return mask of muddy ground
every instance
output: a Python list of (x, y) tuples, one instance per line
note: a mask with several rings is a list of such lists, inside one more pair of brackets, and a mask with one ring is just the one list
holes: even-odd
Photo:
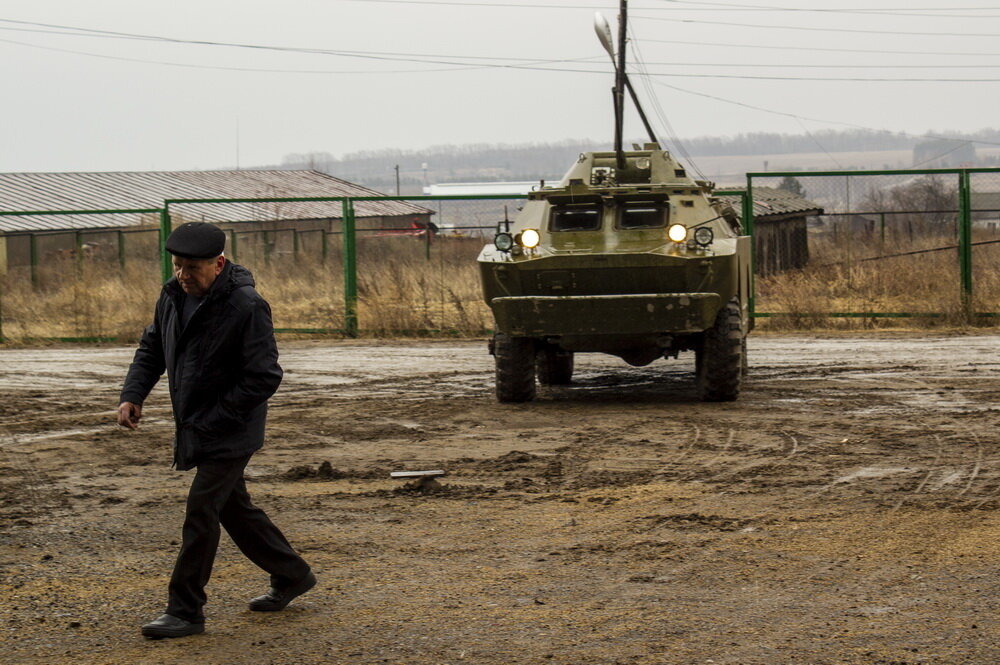
[[(266, 580), (224, 536), (211, 584), (206, 634), (177, 640), (145, 641), (137, 628), (160, 612), (179, 534), (188, 474), (170, 470), (171, 415), (161, 386), (150, 399), (139, 433), (113, 426), (118, 386), (132, 352), (127, 348), (0, 350), (0, 662), (24, 664), (310, 664), (314, 663), (815, 664), (1000, 663), (1000, 409), (1000, 336), (896, 336), (855, 337), (757, 336), (750, 340), (751, 372), (739, 403), (706, 405), (694, 401), (690, 359), (632, 369), (612, 358), (582, 357), (574, 386), (544, 391), (534, 404), (502, 406), (493, 400), (491, 361), (482, 342), (282, 343), (286, 379), (273, 401), (268, 444), (251, 462), (251, 492), (313, 565), (321, 584), (281, 614), (251, 614), (244, 601), (266, 589)], [(423, 495), (388, 477), (390, 470), (447, 469), (442, 491)]]

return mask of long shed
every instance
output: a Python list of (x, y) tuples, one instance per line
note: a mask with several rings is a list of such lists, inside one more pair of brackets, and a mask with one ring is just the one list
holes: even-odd
[[(0, 211), (56, 211), (160, 208), (166, 199), (205, 199), (381, 196), (379, 192), (317, 171), (295, 170), (51, 173), (0, 173)], [(158, 229), (159, 218), (156, 213), (67, 215), (0, 216), (0, 274), (6, 274), (8, 267), (28, 265), (34, 257), (74, 251), (84, 243), (93, 246), (111, 246), (127, 232)], [(177, 204), (170, 206), (175, 223), (186, 221), (209, 221), (229, 229), (242, 231), (340, 231), (343, 205), (339, 202), (309, 202), (275, 203), (253, 202), (249, 203)], [(358, 202), (355, 206), (358, 229), (409, 228), (431, 228), (432, 210), (403, 201)]]

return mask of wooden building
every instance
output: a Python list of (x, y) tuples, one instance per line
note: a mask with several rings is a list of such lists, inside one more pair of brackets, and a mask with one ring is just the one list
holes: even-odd
[[(756, 269), (758, 275), (769, 275), (787, 270), (804, 268), (809, 262), (809, 251), (807, 225), (808, 218), (822, 215), (824, 211), (819, 205), (797, 194), (780, 189), (754, 186), (753, 190), (754, 198), (753, 204)], [(718, 197), (730, 203), (737, 212), (741, 212), (741, 196), (723, 196)]]

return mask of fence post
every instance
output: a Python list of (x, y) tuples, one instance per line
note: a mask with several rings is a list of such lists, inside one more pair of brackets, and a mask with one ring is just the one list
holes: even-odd
[(964, 169), (959, 172), (959, 254), (962, 310), (967, 322), (973, 322), (973, 306), (972, 299), (973, 291), (972, 258), (971, 191), (969, 172)]
[(353, 200), (345, 198), (343, 202), (343, 215), (342, 219), (343, 241), (344, 294), (345, 300), (345, 326), (346, 334), (351, 337), (356, 337), (358, 333), (357, 302), (358, 298), (357, 289), (355, 215)]
[(30, 269), (31, 282), (34, 289), (37, 289), (39, 282), (38, 266), (39, 262), (39, 258), (37, 240), (36, 234), (32, 233), (29, 237)]
[(173, 273), (173, 268), (171, 258), (165, 247), (166, 240), (172, 231), (172, 226), (171, 219), (167, 205), (164, 203), (164, 208), (160, 211), (160, 223), (159, 238), (161, 265), (161, 271), (162, 281), (165, 282), (169, 280)]
[(74, 232), (75, 257), (76, 271), (78, 278), (82, 276), (83, 262), (83, 245), (81, 232), (78, 230)]
[(742, 201), (743, 232), (750, 237), (750, 273), (749, 296), (748, 308), (750, 317), (753, 318), (755, 311), (755, 291), (756, 269), (756, 242), (754, 228), (753, 191), (752, 177), (748, 173), (746, 192)]
[(121, 271), (124, 271), (126, 267), (126, 258), (125, 235), (124, 231), (120, 230), (117, 232), (118, 246), (118, 260)]
[(268, 266), (270, 263), (271, 249), (270, 244), (270, 236), (268, 231), (264, 230), (262, 233), (263, 242), (264, 262), (265, 266)]
[(237, 235), (235, 230), (230, 230), (229, 235), (229, 240), (230, 250), (229, 254), (230, 258), (234, 263), (237, 262)]
[(325, 265), (328, 259), (328, 233), (326, 229), (321, 229), (322, 249), (322, 260)]
[(3, 331), (3, 295), (4, 291), (3, 284), (4, 275), (0, 275), (0, 344), (5, 342)]
[(297, 260), (298, 256), (300, 247), (299, 246), (300, 243), (299, 232), (296, 228), (292, 230), (293, 236), (293, 258)]

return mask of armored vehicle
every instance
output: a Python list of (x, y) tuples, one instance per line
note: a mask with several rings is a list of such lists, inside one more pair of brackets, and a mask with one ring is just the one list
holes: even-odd
[[(729, 206), (712, 197), (713, 183), (692, 179), (680, 163), (654, 141), (628, 151), (621, 150), (620, 107), (615, 151), (583, 153), (558, 185), (541, 187), (532, 192), (514, 222), (501, 222), (492, 243), (485, 246), (478, 258), (484, 296), (494, 315), (496, 333), (488, 345), (496, 364), (496, 395), (501, 402), (529, 401), (535, 397), (536, 384), (555, 385), (571, 383), (576, 352), (601, 352), (618, 356), (632, 366), (642, 366), (687, 351), (695, 352), (697, 391), (703, 401), (736, 400), (745, 368), (745, 338), (751, 327), (747, 309), (751, 290), (751, 238), (740, 235), (739, 219)], [(623, 59), (617, 66), (616, 102), (620, 105), (626, 83)]]

